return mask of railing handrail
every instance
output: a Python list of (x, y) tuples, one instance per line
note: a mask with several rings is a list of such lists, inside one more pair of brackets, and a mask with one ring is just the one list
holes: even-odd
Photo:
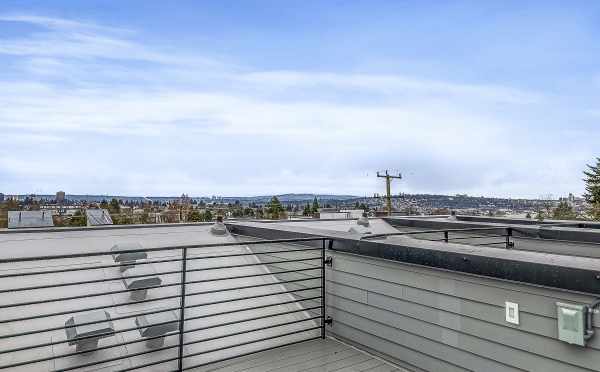
[[(318, 236), (320, 237), (263, 240), (253, 241), (229, 242), (201, 244), (192, 244), (172, 246), (156, 247), (152, 247), (136, 249), (119, 250), (68, 254), (39, 256), (23, 257), (19, 257), (0, 259), (0, 264), (20, 262), (38, 261), (42, 260), (61, 259), (87, 257), (102, 256), (125, 253), (151, 252), (177, 250), (180, 250), (188, 248), (208, 248), (232, 246), (269, 244), (280, 243), (308, 242), (313, 241), (318, 241), (331, 238)], [(255, 254), (260, 254), (260, 252), (256, 252)]]
[(497, 227), (480, 227), (466, 228), (444, 229), (414, 231), (400, 232), (390, 233), (372, 234), (361, 237), (361, 240), (365, 240), (382, 237), (393, 236), (411, 235), (426, 234), (440, 233), (451, 232), (458, 232), (481, 231), (488, 231), (505, 229), (512, 228), (507, 226), (499, 226)]

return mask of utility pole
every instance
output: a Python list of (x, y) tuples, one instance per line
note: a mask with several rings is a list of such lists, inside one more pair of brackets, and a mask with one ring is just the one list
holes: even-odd
[(380, 178), (385, 178), (386, 180), (386, 190), (387, 208), (388, 216), (391, 216), (392, 212), (391, 197), (391, 180), (394, 179), (402, 179), (402, 176), (399, 172), (398, 175), (390, 175), (386, 169), (385, 174), (381, 174), (377, 171), (377, 177)]

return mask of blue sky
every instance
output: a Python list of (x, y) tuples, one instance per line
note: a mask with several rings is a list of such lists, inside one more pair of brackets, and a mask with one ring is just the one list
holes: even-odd
[(473, 195), (532, 197), (583, 193), (582, 169), (600, 153), (600, 2), (566, 2), (358, 1), (126, 1), (3, 1), (0, 5), (0, 167), (0, 193), (52, 193), (60, 189), (70, 193), (98, 193), (132, 195), (252, 195), (297, 192), (369, 195), (385, 190), (374, 172), (385, 169), (403, 170), (405, 179), (394, 185), (394, 192), (425, 193), (467, 193)]

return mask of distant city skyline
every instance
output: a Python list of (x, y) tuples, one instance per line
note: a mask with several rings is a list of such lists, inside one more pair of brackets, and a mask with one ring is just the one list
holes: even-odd
[(72, 194), (156, 195), (267, 195), (305, 192), (367, 196), (386, 191), (374, 172), (391, 168), (403, 172), (404, 180), (393, 183), (393, 193), (463, 195), (536, 199), (549, 193), (557, 197), (584, 193), (582, 170), (600, 154), (600, 101), (600, 56), (598, 49), (600, 3), (535, 1), (531, 2), (370, 2), (250, 1), (227, 6), (221, 2), (180, 1), (173, 4), (155, 1), (5, 1), (0, 6), (0, 130), (4, 140), (0, 149), (0, 191), (7, 195), (21, 193), (53, 194), (60, 189)]
[[(256, 194), (258, 195), (193, 195), (184, 193), (179, 195), (125, 195), (101, 193), (99, 194), (73, 194), (65, 193), (64, 197), (68, 200), (70, 197), (74, 197), (78, 200), (82, 200), (90, 197), (90, 201), (99, 200), (109, 200), (113, 198), (134, 199), (179, 199), (183, 197), (193, 199), (217, 199), (233, 200), (238, 199), (242, 200), (263, 199), (267, 202), (274, 196), (281, 197), (291, 200), (311, 201), (315, 197), (320, 199), (337, 200), (343, 200), (380, 198), (384, 198), (386, 194), (376, 193), (368, 195), (332, 194), (306, 193)], [(471, 195), (462, 193), (454, 194), (418, 193), (394, 193), (391, 197), (396, 198), (403, 196), (410, 197), (420, 195), (425, 195), (445, 197), (451, 198), (456, 197), (481, 198), (492, 199), (537, 200), (557, 200), (565, 198), (572, 198), (584, 200), (583, 196), (571, 194), (561, 195), (548, 194), (539, 196), (534, 198), (516, 198), (488, 195)], [(0, 192), (0, 195), (7, 197), (16, 197), (25, 198), (33, 196), (48, 200), (52, 200), (59, 196), (57, 193), (53, 194), (49, 193), (15, 193), (9, 194)]]

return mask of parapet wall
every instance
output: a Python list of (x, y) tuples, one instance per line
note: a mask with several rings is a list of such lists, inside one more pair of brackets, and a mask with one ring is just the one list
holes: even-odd
[[(333, 257), (333, 262), (326, 272), (327, 315), (333, 317), (333, 326), (328, 329), (329, 334), (379, 355), (412, 371), (537, 371), (541, 372), (600, 371), (600, 336), (595, 336), (584, 348), (558, 340), (556, 302), (589, 304), (597, 297), (592, 293), (600, 293), (596, 286), (587, 293), (567, 289), (569, 280), (580, 281), (567, 270), (575, 269), (590, 274), (600, 272), (597, 260), (577, 257), (554, 257), (543, 266), (549, 255), (535, 252), (515, 252), (489, 248), (471, 247), (460, 256), (454, 244), (425, 242), (403, 237), (399, 240), (390, 238), (383, 241), (359, 241), (355, 236), (313, 228), (249, 223), (231, 225), (234, 233), (271, 239), (318, 236), (329, 236), (336, 239), (332, 249), (327, 254)], [(473, 260), (473, 254), (483, 260), (482, 267), (504, 266), (506, 278), (477, 275), (468, 271), (468, 266), (477, 267), (479, 263)], [(556, 282), (557, 287), (542, 286), (533, 282), (542, 275), (545, 269), (548, 275), (562, 278), (563, 284)], [(506, 322), (506, 301), (518, 304), (519, 324)], [(451, 254), (470, 259), (462, 264), (453, 262)], [(600, 325), (600, 316), (594, 314), (594, 325)], [(595, 277), (580, 283), (599, 281)]]

